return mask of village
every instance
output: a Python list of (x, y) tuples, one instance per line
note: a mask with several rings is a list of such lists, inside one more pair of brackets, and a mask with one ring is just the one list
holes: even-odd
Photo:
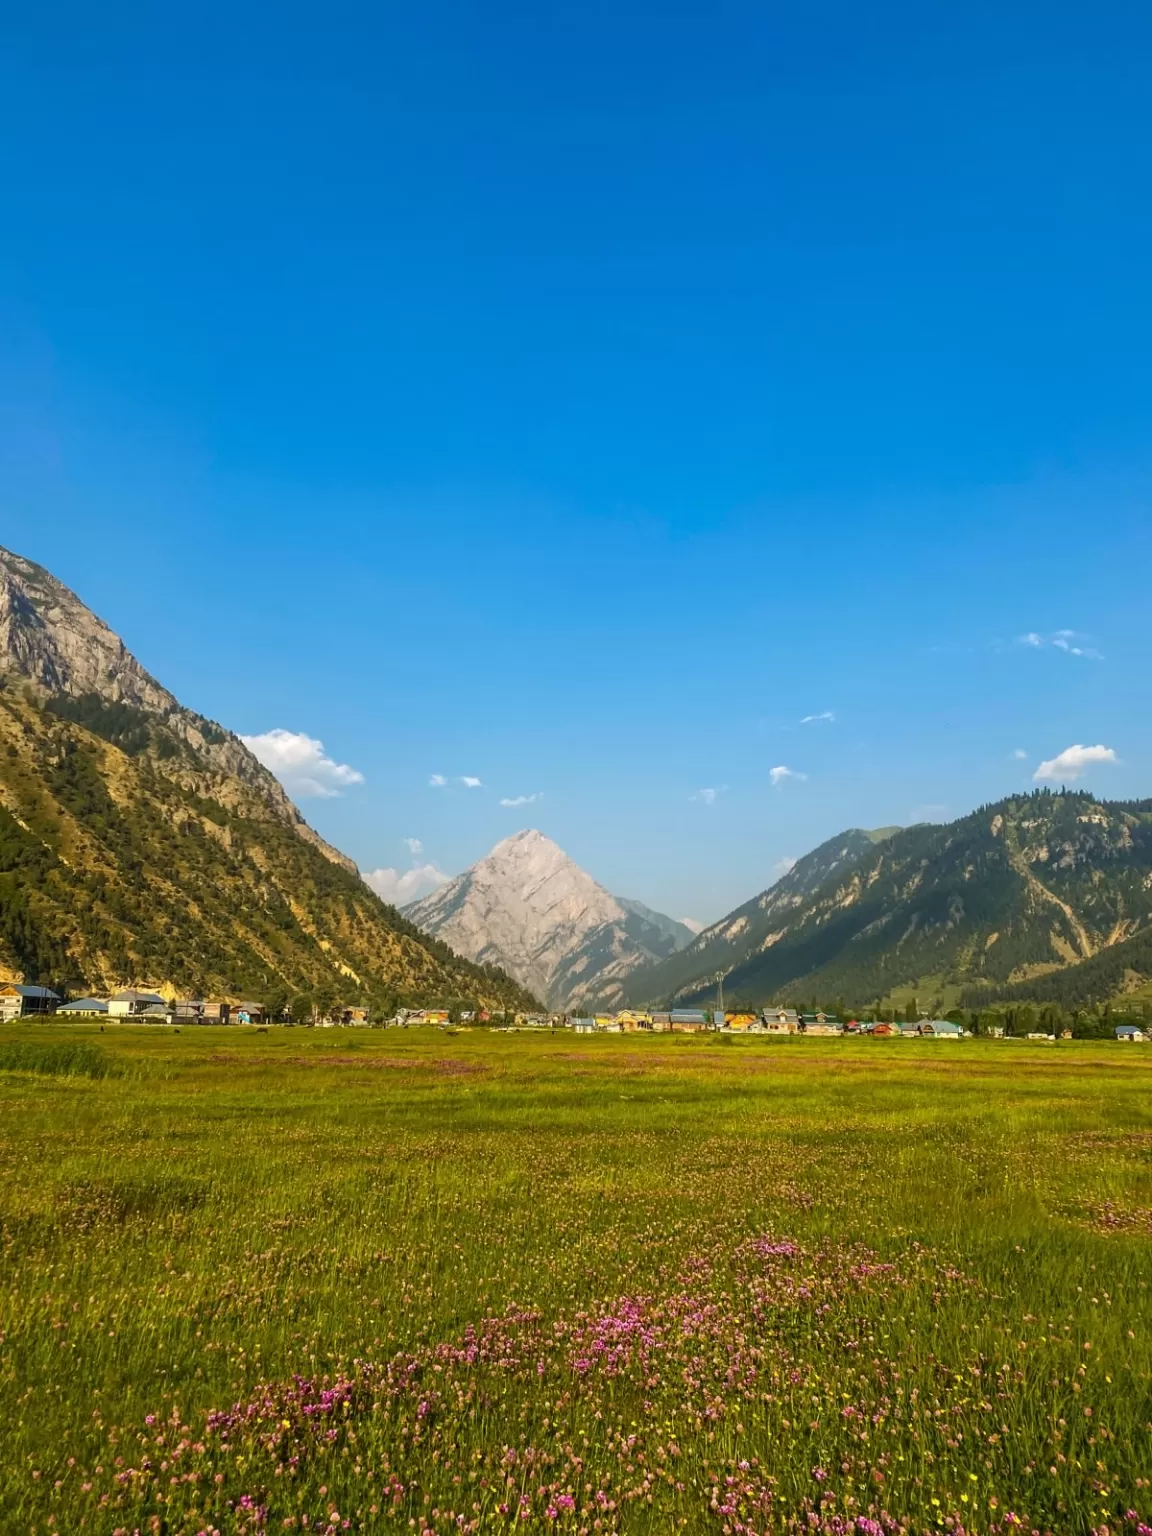
[[(257, 1000), (233, 1002), (222, 999), (166, 999), (156, 991), (132, 988), (104, 997), (86, 996), (70, 1000), (48, 987), (11, 982), (0, 984), (0, 1023), (24, 1018), (195, 1026), (376, 1027), (467, 1029), (479, 1026), (506, 1031), (567, 1029), (576, 1034), (719, 1034), (730, 1037), (783, 1036), (963, 1039), (973, 1034), (955, 1019), (929, 1017), (899, 1020), (841, 1018), (825, 1011), (802, 1012), (792, 1008), (633, 1010), (579, 1014), (552, 1012), (503, 1014), (457, 1007), (400, 1008), (386, 1017), (360, 1003), (342, 1005), (304, 1017), (293, 1017), (289, 1009), (274, 1012)], [(1118, 1023), (1113, 1032), (1116, 1040), (1144, 1044), (1152, 1035), (1133, 1023)], [(1022, 1037), (1046, 1042), (1058, 1039), (1054, 1033), (1034, 1029)], [(1004, 1038), (1003, 1026), (988, 1026), (980, 1032), (989, 1038)], [(1071, 1031), (1063, 1030), (1059, 1038), (1071, 1038)]]

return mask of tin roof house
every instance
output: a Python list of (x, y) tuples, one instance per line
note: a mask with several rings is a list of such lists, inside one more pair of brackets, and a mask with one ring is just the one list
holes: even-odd
[(44, 986), (16, 983), (5, 983), (0, 988), (0, 1019), (5, 1021), (20, 1017), (55, 1013), (61, 999), (58, 993)]
[(109, 1000), (108, 1013), (110, 1017), (149, 1018), (167, 1017), (167, 1006), (164, 998), (157, 993), (131, 988), (117, 993)]

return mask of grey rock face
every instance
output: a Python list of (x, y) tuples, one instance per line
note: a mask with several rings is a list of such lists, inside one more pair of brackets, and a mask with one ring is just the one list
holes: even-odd
[(181, 761), (166, 764), (166, 770), (216, 799), (227, 799), (227, 790), (217, 777), (236, 779), (259, 795), (271, 817), (286, 824), (336, 863), (354, 871), (355, 863), (326, 843), (309, 827), (275, 778), (235, 735), (183, 706), (131, 654), (117, 635), (64, 585), (42, 567), (0, 547), (0, 675), (21, 680), (41, 694), (79, 699), (92, 694), (109, 704), (124, 704), (150, 715), (189, 750)]
[(638, 967), (652, 964), (691, 940), (691, 932), (673, 920), (612, 896), (539, 831), (525, 830), (502, 841), (484, 859), (449, 884), (405, 909), (405, 914), (423, 930), (449, 943), (457, 952), (478, 963), (496, 963), (555, 1009), (619, 1005), (625, 978)]

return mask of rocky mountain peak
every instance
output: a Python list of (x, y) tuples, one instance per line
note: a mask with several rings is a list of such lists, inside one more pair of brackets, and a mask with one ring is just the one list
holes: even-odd
[(623, 976), (636, 967), (653, 963), (692, 936), (681, 924), (615, 898), (540, 830), (526, 828), (502, 840), (482, 860), (452, 882), (404, 910), (417, 925), (479, 963), (497, 963), (553, 1007), (589, 1006), (592, 1002), (619, 1001)]
[(164, 771), (204, 795), (235, 806), (237, 785), (254, 794), (268, 816), (291, 827), (334, 862), (354, 871), (355, 865), (308, 826), (277, 781), (235, 734), (186, 708), (145, 669), (114, 632), (66, 586), (41, 566), (0, 546), (0, 677), (18, 678), (47, 700), (99, 701), (136, 710), (181, 750), (163, 760)]

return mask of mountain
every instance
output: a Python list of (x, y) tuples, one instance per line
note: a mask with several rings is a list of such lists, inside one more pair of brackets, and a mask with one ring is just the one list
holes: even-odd
[(270, 997), (310, 996), (321, 1005), (355, 997), (374, 1001), (474, 999), (498, 1006), (532, 1007), (531, 996), (496, 970), (475, 967), (422, 934), (368, 890), (351, 862), (310, 829), (272, 775), (233, 733), (185, 708), (142, 667), (113, 632), (45, 569), (0, 549), (0, 970), (14, 977), (101, 991), (133, 983), (169, 993)]
[(613, 897), (538, 830), (525, 830), (503, 840), (482, 860), (443, 888), (403, 909), (418, 926), (478, 963), (496, 963), (555, 1009), (618, 1005), (626, 977), (638, 967), (655, 963), (692, 938), (685, 926), (636, 902)]
[(989, 1002), (1037, 1002), (1054, 1004), (1070, 1012), (1105, 1002), (1132, 999), (1135, 993), (1142, 999), (1152, 1000), (1152, 925), (1098, 951), (1090, 957), (1054, 971), (1047, 970), (1031, 979), (994, 987), (978, 986), (964, 989), (960, 1000), (963, 1005), (980, 1007)]
[(795, 863), (791, 869), (771, 887), (705, 930), (660, 965), (632, 974), (625, 990), (630, 1001), (639, 1003), (698, 998), (704, 993), (715, 990), (715, 976), (722, 970), (726, 975), (749, 961), (772, 940), (789, 914), (797, 909), (827, 880), (846, 871), (899, 828), (887, 828), (874, 832), (853, 828), (823, 843)]
[[(986, 806), (948, 825), (921, 825), (891, 832), (875, 843), (867, 833), (847, 833), (814, 851), (777, 885), (707, 931), (672, 961), (631, 978), (629, 995), (697, 1000), (713, 996), (715, 971), (725, 969), (726, 997), (749, 1002), (849, 999), (856, 1006), (912, 986), (926, 999), (948, 987), (962, 987), (968, 1001), (1018, 994), (1049, 997), (1080, 973), (1080, 987), (1102, 998), (1125, 971), (1142, 976), (1137, 960), (1152, 968), (1144, 936), (1152, 923), (1152, 802), (1101, 802), (1088, 794), (1042, 790)], [(1125, 968), (1122, 947), (1131, 942), (1131, 966)]]

